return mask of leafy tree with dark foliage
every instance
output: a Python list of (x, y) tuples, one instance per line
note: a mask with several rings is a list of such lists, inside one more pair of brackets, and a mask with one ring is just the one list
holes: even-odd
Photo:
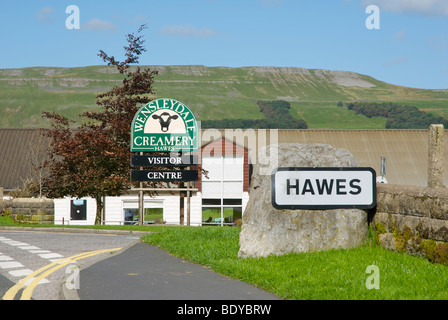
[(201, 125), (203, 129), (210, 128), (235, 128), (270, 129), (307, 129), (308, 127), (306, 122), (301, 119), (296, 119), (292, 117), (289, 111), (290, 107), (290, 103), (282, 100), (270, 101), (261, 101), (260, 99), (257, 103), (261, 112), (265, 115), (265, 119), (257, 119), (253, 120), (247, 119), (234, 119), (210, 120), (202, 121)]
[(387, 119), (386, 125), (386, 129), (424, 129), (428, 128), (430, 124), (443, 124), (446, 128), (448, 125), (448, 121), (442, 117), (435, 116), (420, 110), (416, 106), (403, 105), (391, 102), (350, 102), (347, 106), (348, 110), (352, 110), (358, 114), (362, 114), (368, 117), (383, 117)]
[(97, 96), (97, 105), (101, 107), (99, 111), (84, 112), (81, 116), (89, 120), (79, 125), (56, 113), (44, 112), (42, 116), (51, 120), (51, 129), (46, 133), (51, 140), (49, 151), (50, 159), (46, 164), (50, 169), (50, 174), (44, 183), (46, 192), (49, 197), (59, 197), (70, 196), (79, 198), (89, 196), (95, 199), (97, 204), (97, 210), (95, 224), (100, 224), (104, 196), (118, 196), (124, 194), (131, 187), (129, 162), (130, 156), (130, 128), (132, 120), (140, 105), (147, 103), (152, 100), (154, 77), (158, 72), (149, 69), (142, 70), (138, 67), (131, 71), (130, 65), (138, 63), (140, 55), (146, 51), (141, 33), (145, 26), (141, 26), (136, 34), (127, 34), (127, 41), (128, 45), (124, 47), (126, 59), (122, 61), (116, 60), (114, 56), (110, 56), (101, 50), (98, 55), (109, 65), (114, 66), (123, 77), (121, 85)]

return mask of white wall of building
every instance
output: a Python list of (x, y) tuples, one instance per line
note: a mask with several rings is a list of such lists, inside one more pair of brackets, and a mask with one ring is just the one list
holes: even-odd
[[(191, 192), (190, 205), (190, 226), (201, 226), (203, 219), (209, 224), (215, 225), (225, 222), (230, 225), (232, 217), (228, 210), (234, 210), (233, 219), (237, 219), (244, 210), (249, 199), (248, 191), (243, 191), (244, 179), (244, 158), (243, 154), (227, 155), (202, 156), (202, 168), (208, 171), (208, 178), (202, 177), (201, 182), (201, 192)], [(116, 197), (105, 197), (104, 210), (104, 223), (110, 225), (120, 225), (125, 223), (125, 212), (131, 217), (137, 217), (138, 199), (138, 193)], [(163, 222), (169, 225), (180, 225), (180, 199), (179, 191), (167, 192), (159, 192), (157, 197), (144, 196), (145, 208), (163, 208)], [(96, 201), (91, 198), (82, 198), (87, 200), (87, 216), (85, 220), (72, 220), (70, 212), (73, 198), (55, 199), (55, 224), (86, 225), (94, 225), (96, 212)], [(184, 225), (187, 225), (187, 197), (184, 197)], [(160, 214), (156, 212), (151, 217), (156, 217)], [(210, 216), (210, 222), (206, 216)]]
[[(62, 225), (92, 225), (95, 223), (96, 207), (96, 201), (92, 198), (82, 198), (82, 200), (87, 200), (87, 215), (86, 220), (71, 220), (70, 213), (71, 200), (75, 200), (75, 198), (68, 198), (58, 199), (54, 199), (55, 217), (55, 224)], [(124, 222), (124, 208), (138, 208), (138, 195), (128, 195), (117, 197), (105, 197), (105, 212), (104, 223), (107, 225), (122, 225)], [(163, 220), (166, 224), (179, 225), (180, 221), (180, 198), (178, 193), (171, 194), (167, 193), (153, 198), (149, 196), (144, 197), (145, 205), (146, 208), (153, 207), (157, 207), (161, 206), (163, 209)], [(201, 192), (193, 192), (190, 201), (190, 226), (202, 226), (202, 196)], [(242, 202), (243, 212), (249, 198), (248, 192), (243, 192)], [(187, 225), (187, 199), (185, 196), (184, 201), (184, 225)]]
[(54, 223), (60, 225), (64, 224), (65, 225), (92, 225), (95, 223), (96, 209), (96, 203), (95, 199), (87, 197), (88, 198), (82, 198), (82, 200), (87, 200), (87, 211), (86, 220), (71, 220), (71, 200), (76, 200), (76, 198), (67, 197), (62, 199), (54, 199), (54, 208), (55, 212), (54, 219)]
[[(167, 224), (179, 225), (180, 221), (180, 199), (178, 191), (177, 192), (160, 194), (156, 197), (144, 196), (145, 208), (156, 207), (163, 207), (163, 221)], [(87, 200), (87, 215), (86, 220), (71, 220), (70, 210), (71, 200), (76, 199), (67, 197), (62, 199), (54, 199), (55, 217), (55, 224), (76, 225), (92, 225), (95, 223), (96, 207), (96, 201), (92, 198), (82, 198), (82, 200)], [(138, 208), (138, 195), (126, 195), (118, 197), (106, 197), (104, 205), (105, 212), (104, 223), (108, 225), (119, 225), (123, 224), (125, 219), (124, 212), (124, 208)], [(201, 211), (201, 194), (193, 191), (190, 200), (190, 224), (197, 226), (201, 225), (202, 212)], [(185, 211), (184, 224), (187, 224), (187, 199), (185, 196), (184, 201), (184, 209)]]

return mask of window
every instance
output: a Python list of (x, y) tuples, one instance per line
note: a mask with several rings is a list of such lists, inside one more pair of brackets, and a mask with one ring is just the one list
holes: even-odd
[(124, 224), (136, 224), (138, 221), (138, 209), (136, 208), (124, 208)]
[[(143, 223), (146, 224), (154, 223), (163, 221), (163, 201), (144, 201), (144, 218)], [(123, 201), (123, 206), (124, 224), (138, 224), (138, 201), (134, 201)]]
[(159, 223), (163, 221), (163, 207), (153, 207), (147, 208), (145, 204), (145, 208), (144, 221), (146, 223)]
[(202, 225), (234, 225), (236, 221), (242, 217), (243, 172), (243, 156), (204, 156), (202, 159), (202, 168), (208, 171), (208, 179), (203, 176), (202, 181)]
[(202, 225), (235, 225), (237, 222), (237, 220), (242, 218), (242, 199), (222, 199), (223, 201), (221, 203), (221, 199), (202, 199)]
[(243, 155), (240, 156), (204, 156), (202, 159), (202, 168), (208, 171), (208, 180), (204, 175), (202, 178), (202, 198), (241, 198), (243, 191)]

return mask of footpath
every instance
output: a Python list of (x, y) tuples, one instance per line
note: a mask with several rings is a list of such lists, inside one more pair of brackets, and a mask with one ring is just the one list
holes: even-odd
[(278, 300), (279, 298), (244, 282), (220, 275), (208, 268), (174, 257), (159, 248), (144, 243), (138, 242), (112, 256), (81, 270), (80, 275), (80, 284), (78, 290), (69, 290), (63, 285), (62, 291), (65, 299), (95, 300)]

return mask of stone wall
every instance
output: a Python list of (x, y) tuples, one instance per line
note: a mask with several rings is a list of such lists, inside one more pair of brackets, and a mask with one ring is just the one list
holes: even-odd
[(444, 188), (437, 188), (409, 186), (381, 184), (377, 184), (377, 206), (376, 211), (373, 215), (371, 223), (377, 240), (380, 245), (388, 249), (418, 255), (423, 255), (433, 261), (448, 264), (448, 189)]
[(52, 199), (32, 198), (18, 198), (2, 202), (3, 212), (8, 214), (13, 220), (22, 223), (34, 223), (38, 224), (49, 223), (54, 223), (54, 203)]

